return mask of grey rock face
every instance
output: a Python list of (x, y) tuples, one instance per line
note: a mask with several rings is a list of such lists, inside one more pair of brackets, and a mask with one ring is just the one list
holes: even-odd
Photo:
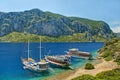
[[(44, 12), (38, 9), (33, 9), (31, 10), (30, 10), (22, 12), (10, 12), (8, 13), (0, 12), (0, 36), (3, 36), (12, 32), (28, 32), (34, 34), (40, 35), (44, 35), (56, 37), (64, 35), (70, 35), (74, 33), (82, 33), (86, 32), (91, 36), (87, 36), (87, 37), (91, 37), (95, 35), (103, 36), (103, 37), (107, 38), (109, 33), (109, 38), (113, 33), (108, 24), (102, 21), (95, 21), (82, 18), (75, 18), (67, 17), (57, 14), (56, 14), (49, 12)], [(96, 25), (95, 27), (93, 26), (94, 24)], [(97, 24), (101, 24), (102, 25), (97, 25)]]

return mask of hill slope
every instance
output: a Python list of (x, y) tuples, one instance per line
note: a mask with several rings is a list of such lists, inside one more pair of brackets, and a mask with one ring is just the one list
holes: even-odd
[(105, 41), (104, 47), (99, 50), (100, 56), (104, 58), (104, 59), (108, 61), (113, 60), (116, 62), (120, 65), (120, 39), (112, 39), (110, 40), (106, 42)]
[[(30, 42), (39, 42), (40, 38), (40, 35), (31, 34), (23, 33), (13, 32), (5, 36), (1, 37), (0, 38), (1, 43), (2, 41), (5, 42), (27, 42), (29, 37)], [(42, 42), (87, 42), (90, 40), (85, 37), (86, 33), (76, 33), (78, 34), (74, 34), (66, 36), (66, 35), (58, 37), (53, 37), (45, 36), (41, 36), (42, 40)], [(102, 38), (95, 36), (97, 37), (93, 36), (95, 37), (97, 41), (106, 41), (106, 39), (101, 37)]]
[(120, 38), (120, 33), (115, 33), (116, 37)]
[(86, 35), (85, 37), (90, 41), (94, 39), (93, 36), (97, 36), (102, 37), (106, 39), (108, 39), (114, 37), (114, 35), (108, 24), (102, 21), (96, 21), (83, 18), (73, 17), (67, 17), (62, 15), (56, 14), (49, 12), (44, 12), (38, 9), (34, 9), (30, 10), (22, 12), (11, 12), (7, 13), (3, 12), (0, 12), (0, 36), (4, 36), (10, 33), (15, 32), (25, 32), (33, 34), (48, 36), (54, 37), (58, 37), (67, 35), (71, 35), (81, 33), (86, 33)]

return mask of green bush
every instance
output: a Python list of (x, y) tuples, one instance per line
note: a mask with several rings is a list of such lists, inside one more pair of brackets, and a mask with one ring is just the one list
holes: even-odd
[(117, 59), (114, 61), (117, 61), (115, 62), (120, 61), (120, 53), (116, 58)]
[(106, 57), (105, 60), (108, 61), (112, 60), (112, 55), (111, 57), (110, 55)]
[(85, 65), (85, 69), (92, 70), (90, 69), (94, 69), (94, 65), (90, 64), (92, 63), (88, 63)]
[(111, 51), (109, 50), (105, 50), (102, 55), (102, 57), (106, 58), (107, 57), (111, 54)]
[(99, 73), (94, 77), (90, 75), (84, 75), (77, 77), (71, 80), (120, 80), (120, 68), (117, 68), (112, 70), (106, 71)]
[[(115, 38), (117, 39), (112, 39), (106, 42), (105, 43), (103, 48), (101, 48), (99, 52), (101, 57), (102, 57), (107, 61), (113, 60), (113, 58), (115, 62), (119, 65), (120, 65), (120, 52), (119, 54), (120, 50), (120, 39), (119, 39)], [(116, 53), (117, 53), (117, 54), (116, 55)]]
[(96, 80), (95, 77), (94, 77), (90, 75), (86, 74), (87, 75), (84, 75), (77, 77), (71, 80)]
[(96, 77), (97, 78), (101, 80), (120, 80), (120, 68), (117, 68), (109, 71), (105, 71), (97, 74)]
[(118, 55), (115, 60), (115, 63), (116, 61), (119, 66), (120, 64), (120, 55)]

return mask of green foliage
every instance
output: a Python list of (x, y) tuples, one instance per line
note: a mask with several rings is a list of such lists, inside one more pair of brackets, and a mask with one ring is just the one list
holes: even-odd
[(92, 70), (90, 69), (94, 69), (94, 65), (90, 64), (92, 63), (88, 63), (85, 65), (85, 69)]
[(75, 17), (72, 17), (70, 18), (79, 22), (83, 22), (81, 23), (92, 26), (94, 29), (97, 28), (98, 28), (102, 27), (105, 23), (102, 21), (97, 21), (88, 19)]
[(53, 13), (47, 11), (47, 12), (44, 13), (48, 15), (51, 17), (53, 17), (57, 19), (57, 18), (64, 17), (62, 15)]
[(112, 60), (112, 56), (109, 56), (105, 57), (105, 60), (108, 61)]
[[(4, 36), (9, 34), (13, 32), (26, 32), (37, 35), (42, 35), (49, 40), (45, 40), (48, 41), (57, 41), (55, 42), (62, 41), (66, 42), (75, 41), (104, 41), (113, 37), (112, 35), (113, 33), (111, 29), (110, 29), (108, 24), (102, 21), (97, 21), (83, 18), (73, 17), (69, 17), (58, 14), (53, 13), (49, 12), (44, 12), (38, 9), (31, 9), (33, 10), (29, 10), (22, 12), (15, 12), (1, 13), (3, 17), (1, 19), (0, 26), (1, 24), (0, 31), (1, 32), (0, 36)], [(19, 38), (15, 40), (15, 41), (19, 41)], [(9, 38), (8, 40), (10, 40)], [(23, 40), (22, 38), (21, 40)], [(58, 38), (55, 38), (56, 37)], [(59, 39), (61, 40), (58, 40)]]
[(104, 42), (107, 40), (102, 36), (94, 35), (93, 38), (94, 40), (98, 41), (102, 42), (100, 41)]
[(109, 50), (105, 50), (102, 55), (103, 59), (104, 58), (108, 57), (111, 53), (111, 51)]
[(120, 55), (118, 55), (115, 60), (115, 63), (116, 61), (119, 66), (120, 64)]
[(87, 75), (84, 75), (77, 77), (71, 80), (95, 80), (95, 77), (94, 77), (90, 75), (86, 74)]
[(106, 61), (108, 61), (112, 60), (112, 52), (109, 50), (105, 50), (102, 55), (103, 59), (104, 57)]
[(99, 73), (94, 77), (90, 75), (84, 75), (77, 77), (71, 80), (120, 80), (120, 68), (117, 68), (112, 70), (106, 71), (102, 71), (104, 72)]
[[(12, 33), (11, 33), (8, 35), (1, 37), (0, 38), (1, 41), (8, 42), (27, 42), (28, 41), (28, 37), (31, 42), (39, 42), (40, 35), (30, 34), (26, 33), (28, 34), (22, 33), (14, 32)], [(57, 37), (43, 36), (42, 37), (42, 41), (45, 42), (86, 42), (90, 40), (85, 37), (86, 34), (84, 33), (78, 33), (76, 34), (63, 36)]]
[(120, 40), (116, 38), (115, 38), (113, 39), (112, 39), (108, 41), (106, 41), (104, 46), (106, 46), (113, 45), (113, 44), (118, 42)]
[(107, 61), (108, 61), (115, 59), (113, 60), (119, 64), (120, 64), (120, 39), (114, 38), (116, 39), (112, 39), (106, 42), (105, 41), (104, 47), (100, 49), (99, 53), (101, 53), (101, 57), (102, 57)]
[(114, 69), (109, 71), (105, 71), (100, 73), (96, 75), (96, 77), (102, 80), (120, 80), (120, 68), (116, 68), (118, 69)]
[(33, 42), (35, 41), (39, 41), (40, 38), (36, 35), (31, 34), (21, 33), (14, 32), (10, 34), (0, 38), (1, 41), (10, 42), (27, 42), (28, 40), (28, 39)]

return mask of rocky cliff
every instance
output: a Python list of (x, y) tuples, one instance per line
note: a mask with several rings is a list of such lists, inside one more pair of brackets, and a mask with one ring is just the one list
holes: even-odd
[(71, 35), (77, 33), (84, 33), (86, 34), (85, 37), (91, 39), (89, 40), (93, 39), (93, 36), (97, 36), (102, 37), (108, 39), (113, 37), (114, 35), (108, 24), (102, 21), (97, 21), (83, 18), (73, 17), (67, 17), (62, 15), (56, 14), (49, 12), (44, 12), (38, 9), (34, 9), (30, 10), (22, 12), (10, 12), (6, 13), (4, 12), (0, 12), (0, 36), (3, 36), (8, 34), (12, 32), (27, 32), (32, 34), (43, 35), (53, 37), (59, 37), (65, 35)]

